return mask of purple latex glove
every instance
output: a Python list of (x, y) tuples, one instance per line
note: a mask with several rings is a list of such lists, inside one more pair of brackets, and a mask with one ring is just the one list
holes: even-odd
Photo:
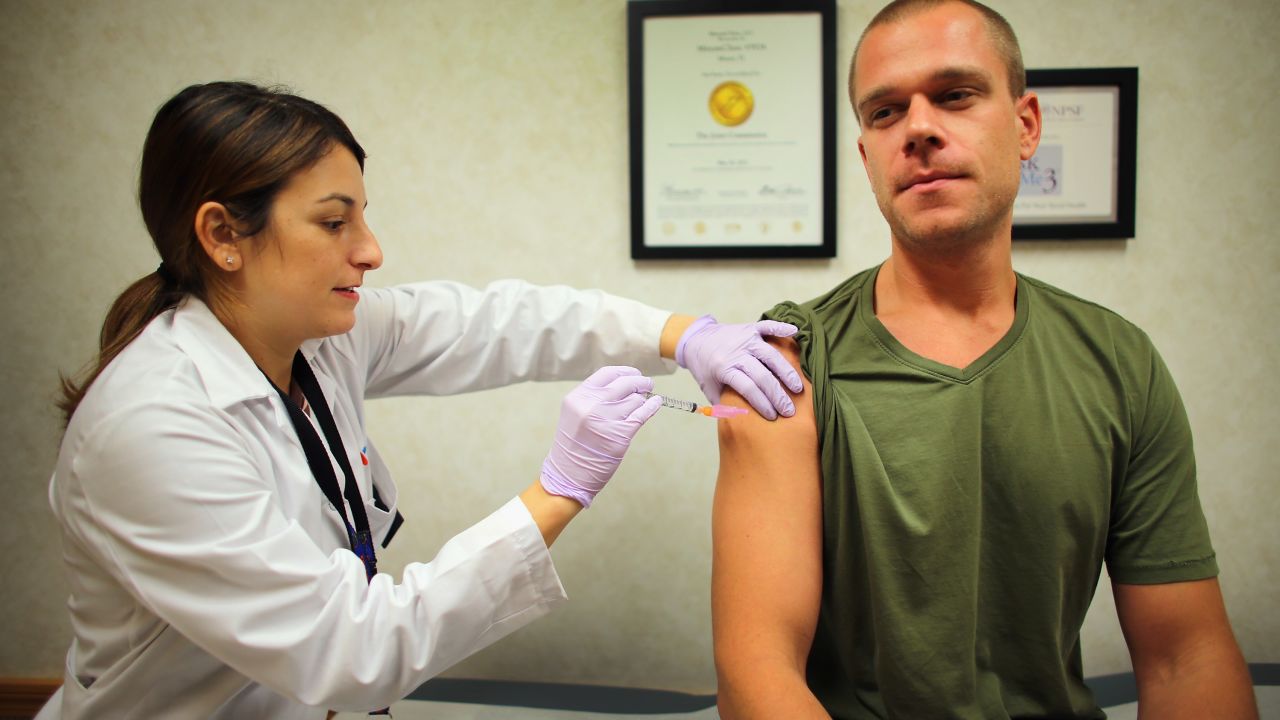
[(613, 366), (599, 369), (565, 397), (553, 445), (542, 466), (541, 484), (548, 493), (571, 498), (588, 508), (594, 497), (607, 483), (618, 467), (632, 439), (643, 424), (661, 408), (661, 397), (645, 398), (643, 394), (653, 390), (653, 381), (632, 367)]
[(796, 326), (783, 322), (767, 320), (746, 324), (720, 324), (709, 314), (696, 319), (683, 334), (678, 342), (675, 354), (676, 363), (689, 370), (710, 402), (718, 403), (723, 386), (728, 385), (738, 392), (761, 415), (773, 421), (779, 414), (790, 417), (796, 409), (782, 384), (794, 394), (804, 389), (799, 375), (784, 357), (764, 340), (762, 336), (789, 337), (797, 332)]

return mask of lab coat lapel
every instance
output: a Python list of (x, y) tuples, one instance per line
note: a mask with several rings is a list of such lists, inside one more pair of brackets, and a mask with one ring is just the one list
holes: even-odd
[[(219, 408), (226, 408), (250, 399), (275, 396), (274, 390), (247, 352), (214, 315), (207, 305), (197, 298), (189, 296), (175, 312), (173, 323), (173, 336), (175, 341), (196, 367), (211, 402)], [(288, 421), (287, 414), (280, 419)]]
[[(275, 425), (282, 430), (281, 434), (294, 446), (299, 457), (303, 457), (302, 448), (282, 400), (244, 348), (216, 317), (204, 302), (189, 295), (175, 312), (173, 323), (173, 339), (194, 364), (212, 404), (222, 409), (259, 400), (264, 401), (258, 406), (269, 408)], [(260, 415), (262, 409), (250, 409), (256, 415)]]

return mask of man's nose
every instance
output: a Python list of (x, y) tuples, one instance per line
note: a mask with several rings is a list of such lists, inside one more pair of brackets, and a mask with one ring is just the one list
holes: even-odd
[(940, 116), (938, 110), (927, 98), (917, 96), (912, 98), (905, 117), (905, 125), (904, 152), (909, 155), (939, 149), (946, 144)]

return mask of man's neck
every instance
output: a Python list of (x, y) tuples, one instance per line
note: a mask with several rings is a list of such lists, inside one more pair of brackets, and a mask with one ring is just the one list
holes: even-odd
[(937, 257), (907, 250), (895, 242), (890, 258), (885, 261), (879, 273), (875, 294), (877, 314), (915, 313), (919, 312), (960, 316), (978, 316), (988, 312), (1012, 307), (1016, 293), (1016, 276), (1013, 270), (1009, 244), (977, 247), (966, 253)]
[(1010, 242), (983, 244), (962, 253), (934, 256), (908, 250), (895, 240), (892, 253), (879, 270), (874, 291), (876, 315), (883, 325), (906, 347), (919, 355), (952, 367), (964, 368), (985, 353), (1005, 335), (1014, 322), (1017, 280), (1012, 269)]

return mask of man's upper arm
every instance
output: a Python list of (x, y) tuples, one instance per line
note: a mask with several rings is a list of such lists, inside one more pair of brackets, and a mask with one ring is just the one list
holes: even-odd
[(1142, 585), (1113, 583), (1113, 593), (1122, 630), (1129, 648), (1138, 685), (1140, 710), (1148, 717), (1244, 718), (1257, 717), (1247, 667), (1231, 630), (1217, 578), (1202, 580)]
[(1184, 645), (1194, 644), (1202, 636), (1212, 637), (1223, 632), (1230, 633), (1221, 593), (1216, 578), (1193, 581), (1143, 585), (1112, 583), (1119, 620), (1136, 665), (1166, 657), (1173, 657), (1182, 653)]
[[(822, 582), (821, 552), (822, 532), (821, 476), (811, 386), (806, 378), (804, 393), (795, 398), (796, 416), (769, 422), (754, 413), (719, 423), (720, 467), (713, 508), (713, 571), (712, 598), (715, 650), (722, 692), (758, 673), (750, 682), (772, 683), (784, 675), (792, 689), (797, 678), (801, 682), (818, 615)], [(773, 341), (797, 369), (799, 365), (795, 342), (788, 340)], [(726, 388), (725, 402), (746, 406), (741, 397)]]

